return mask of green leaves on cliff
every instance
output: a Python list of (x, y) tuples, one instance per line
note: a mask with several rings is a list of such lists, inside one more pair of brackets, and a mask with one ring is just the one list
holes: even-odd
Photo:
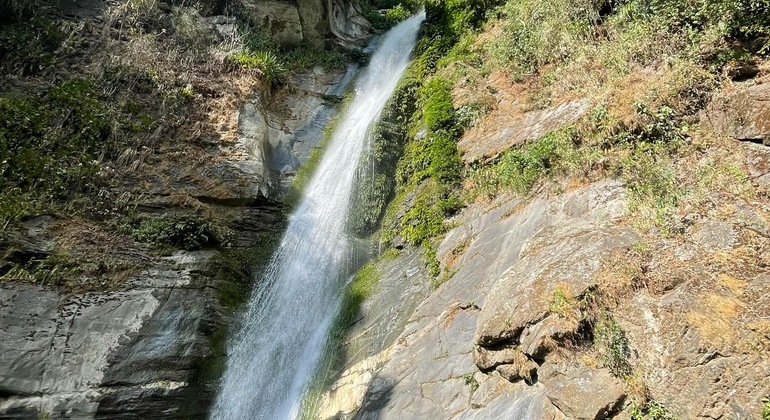
[(91, 187), (98, 181), (95, 177), (99, 168), (98, 161), (106, 156), (114, 156), (117, 151), (116, 144), (111, 141), (111, 119), (109, 111), (98, 99), (93, 81), (75, 79), (53, 85), (43, 97), (19, 96), (0, 97), (0, 173), (2, 177), (0, 193), (3, 204), (0, 208), (0, 218), (18, 219), (41, 203), (62, 200), (77, 192)]

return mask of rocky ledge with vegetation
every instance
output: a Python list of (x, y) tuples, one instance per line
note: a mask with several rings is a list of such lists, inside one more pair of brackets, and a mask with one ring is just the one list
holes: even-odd
[[(376, 129), (370, 164), (380, 169), (361, 175), (355, 221), (356, 232), (379, 241), (383, 254), (360, 271), (348, 291), (323, 385), (313, 396), (317, 417), (369, 419), (438, 418), (488, 419), (493, 418), (648, 419), (701, 418), (770, 419), (770, 161), (770, 125), (767, 90), (770, 79), (770, 3), (763, 1), (574, 0), (424, 1), (428, 16), (412, 63)], [(400, 8), (420, 7), (405, 1)]]
[(255, 275), (267, 261), (285, 225), (287, 186), (301, 163), (316, 155), (317, 143), (355, 69), (370, 29), (356, 1), (244, 2), (162, 2), (154, 0), (44, 2), (13, 0), (0, 1), (0, 328), (0, 416), (4, 418), (205, 418), (224, 365), (226, 334), (237, 326), (235, 315), (248, 298)]

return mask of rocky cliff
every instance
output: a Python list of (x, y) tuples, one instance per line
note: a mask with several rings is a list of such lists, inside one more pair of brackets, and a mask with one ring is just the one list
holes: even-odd
[[(396, 174), (378, 236), (387, 251), (353, 280), (353, 291), (368, 287), (368, 299), (349, 316), (334, 350), (338, 362), (330, 370), (317, 410), (318, 418), (393, 419), (415, 418), (510, 419), (767, 419), (770, 414), (770, 323), (768, 159), (768, 62), (739, 31), (722, 27), (716, 42), (698, 31), (713, 33), (706, 1), (696, 30), (678, 5), (659, 2), (649, 10), (645, 2), (508, 1), (479, 24), (473, 11), (485, 10), (480, 1), (431, 7), (425, 33), (445, 43), (425, 41), (377, 132), (385, 150), (377, 163)], [(710, 48), (744, 55), (724, 63), (703, 52)], [(387, 148), (397, 141), (404, 145), (402, 151)], [(737, 11), (731, 19), (753, 19)], [(458, 25), (477, 26), (471, 31), (457, 30)], [(672, 40), (685, 32), (693, 38)]]
[[(295, 172), (316, 150), (339, 99), (358, 68), (347, 57), (310, 46), (301, 51), (332, 61), (293, 67), (274, 87), (264, 81), (264, 68), (251, 68), (233, 61), (236, 53), (246, 51), (241, 38), (254, 35), (247, 21), (217, 14), (217, 4), (201, 4), (198, 9), (155, 2), (110, 3), (66, 2), (48, 14), (31, 16), (20, 10), (21, 20), (0, 27), (4, 65), (0, 93), (3, 171), (14, 172), (4, 165), (18, 156), (8, 144), (18, 126), (11, 113), (30, 91), (42, 92), (37, 106), (47, 109), (58, 82), (79, 87), (62, 93), (64, 118), (42, 121), (42, 131), (23, 132), (29, 142), (52, 138), (71, 124), (82, 124), (71, 136), (81, 141), (78, 132), (92, 130), (85, 121), (68, 122), (66, 115), (84, 111), (77, 104), (88, 103), (91, 120), (112, 119), (108, 136), (82, 139), (86, 148), (93, 139), (115, 145), (117, 152), (107, 151), (93, 158), (99, 167), (88, 190), (75, 190), (45, 202), (24, 196), (30, 206), (20, 214), (8, 212), (14, 185), (3, 184), (3, 224), (0, 240), (0, 419), (48, 418), (205, 418), (225, 362), (227, 333), (237, 326), (237, 313), (248, 298), (253, 281), (281, 235), (287, 211), (283, 201)], [(302, 11), (298, 42), (337, 43), (356, 48), (367, 34), (355, 2), (273, 3)], [(50, 45), (22, 56), (18, 51), (39, 46), (10, 44), (20, 36), (45, 37), (36, 31), (51, 31)], [(22, 68), (37, 53), (49, 60), (35, 68)], [(51, 180), (38, 174), (38, 192)], [(59, 156), (60, 168), (78, 156)], [(62, 34), (46, 24), (63, 27)], [(30, 119), (39, 115), (24, 109)]]

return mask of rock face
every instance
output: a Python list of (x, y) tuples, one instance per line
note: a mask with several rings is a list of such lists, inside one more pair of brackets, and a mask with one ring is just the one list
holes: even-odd
[(240, 5), (246, 12), (253, 23), (267, 32), (281, 46), (296, 46), (306, 41), (317, 46), (322, 46), (328, 41), (349, 48), (361, 47), (370, 33), (370, 24), (363, 16), (360, 5), (357, 0), (300, 0), (295, 2), (285, 1), (240, 0)]
[[(587, 111), (589, 105), (584, 101), (573, 101), (549, 108), (538, 110), (526, 111), (525, 106), (514, 99), (507, 98), (503, 94), (503, 98), (488, 118), (489, 120), (484, 124), (469, 130), (458, 143), (458, 149), (461, 153), (464, 161), (468, 163), (493, 157), (510, 148), (539, 138), (551, 132), (567, 126), (576, 121)], [(486, 127), (495, 127), (495, 131), (490, 133), (485, 131)]]
[[(112, 289), (97, 292), (65, 294), (53, 288), (34, 284), (3, 281), (0, 285), (0, 413), (0, 418), (23, 419), (46, 417), (52, 419), (205, 418), (214, 395), (225, 355), (225, 333), (234, 322), (233, 309), (221, 296), (233, 288), (233, 280), (221, 275), (227, 268), (220, 250), (180, 251), (168, 257), (153, 257), (145, 250), (130, 249), (139, 255), (141, 270), (133, 273)], [(166, 172), (143, 178), (142, 182), (124, 180), (123, 190), (141, 190), (143, 199), (136, 211), (146, 214), (184, 215), (191, 211), (175, 201), (174, 195), (182, 192), (208, 205), (232, 233), (222, 245), (227, 248), (263, 248), (266, 235), (279, 233), (285, 218), (280, 201), (281, 183), (305, 160), (321, 138), (321, 131), (336, 110), (324, 103), (323, 94), (340, 94), (357, 70), (353, 66), (346, 72), (327, 73), (313, 72), (292, 76), (296, 91), (274, 95), (269, 105), (255, 97), (240, 106), (238, 117), (238, 138), (232, 147), (206, 151), (218, 157), (209, 163), (163, 162)], [(0, 274), (5, 274), (12, 265), (48, 258), (62, 222), (48, 215), (25, 220), (22, 231), (0, 236)], [(288, 158), (277, 167), (271, 159), (283, 152)]]
[[(333, 387), (333, 394), (348, 396), (343, 399), (326, 397), (321, 417), (350, 416), (363, 419), (442, 418), (486, 419), (491, 418), (563, 418), (571, 409), (597, 413), (614, 409), (624, 398), (622, 391), (618, 393), (617, 381), (601, 369), (582, 366), (579, 372), (568, 366), (553, 364), (550, 372), (555, 372), (548, 386), (538, 379), (539, 363), (520, 350), (518, 338), (525, 329), (527, 336), (537, 337), (536, 329), (552, 331), (537, 323), (546, 318), (540, 308), (547, 308), (553, 285), (569, 282), (577, 293), (591, 284), (591, 275), (606, 251), (631, 245), (637, 238), (629, 231), (611, 227), (611, 222), (622, 215), (626, 209), (624, 189), (617, 182), (601, 182), (551, 200), (538, 199), (518, 210), (519, 200), (501, 201), (491, 211), (474, 206), (456, 220), (459, 227), (449, 232), (439, 249), (439, 258), (447, 262), (455, 249), (464, 249), (462, 255), (450, 264), (457, 270), (454, 276), (434, 291), (413, 310), (394, 315), (404, 325), (399, 336), (365, 358), (355, 358)], [(593, 389), (607, 389), (594, 399), (578, 404), (558, 397), (558, 391), (582, 382), (581, 375), (592, 378)], [(497, 318), (491, 312), (511, 299), (511, 294), (525, 291), (516, 287), (511, 279), (519, 279), (533, 289), (516, 314), (519, 318)], [(380, 299), (376, 294), (371, 300), (381, 305), (386, 301), (396, 309), (410, 293), (399, 299)], [(380, 272), (385, 283), (402, 281), (383, 268)], [(362, 335), (353, 332), (348, 347), (354, 347)], [(573, 265), (578, 268), (574, 277), (569, 274)], [(535, 347), (536, 339), (531, 337), (528, 344)], [(562, 405), (555, 405), (548, 392)], [(405, 260), (397, 265), (409, 267)], [(368, 322), (365, 313), (361, 323)]]
[(755, 84), (751, 85), (739, 84), (734, 89), (721, 93), (714, 98), (702, 115), (701, 119), (704, 124), (718, 133), (732, 137), (739, 140), (752, 141), (770, 145), (770, 98), (770, 84)]
[[(185, 410), (194, 399), (190, 398), (190, 386), (195, 377), (200, 355), (210, 353), (209, 336), (219, 318), (211, 262), (213, 252), (182, 253), (159, 262), (156, 268), (142, 272), (115, 292), (62, 296), (54, 290), (34, 285), (0, 284), (0, 333), (4, 337), (0, 344), (0, 393), (5, 397), (0, 406), (3, 418), (28, 418), (47, 414), (51, 418), (122, 418), (129, 412), (133, 415), (196, 416), (205, 414), (205, 404)], [(201, 402), (211, 398), (212, 389), (199, 390)]]

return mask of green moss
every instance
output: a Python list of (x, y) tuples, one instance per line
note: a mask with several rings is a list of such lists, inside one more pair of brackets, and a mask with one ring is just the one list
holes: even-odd
[(454, 114), (454, 110), (451, 93), (451, 86), (449, 82), (439, 77), (435, 77), (422, 87), (420, 93), (425, 125), (429, 130), (433, 131), (450, 128), (453, 124)]
[(111, 134), (111, 113), (98, 98), (94, 83), (88, 80), (72, 79), (52, 86), (43, 97), (21, 95), (0, 97), (0, 173), (2, 177), (0, 184), (4, 205), (0, 206), (0, 219), (17, 220), (35, 209), (40, 209), (68, 199), (92, 189), (99, 180), (96, 176), (99, 166), (99, 159), (116, 156), (117, 146)]
[(233, 311), (240, 310), (247, 302), (252, 290), (254, 282), (264, 271), (268, 265), (273, 254), (280, 243), (281, 233), (264, 233), (258, 246), (242, 248), (224, 248), (219, 250), (216, 256), (216, 261), (219, 268), (218, 277), (222, 280), (217, 291), (217, 300), (225, 307)]

